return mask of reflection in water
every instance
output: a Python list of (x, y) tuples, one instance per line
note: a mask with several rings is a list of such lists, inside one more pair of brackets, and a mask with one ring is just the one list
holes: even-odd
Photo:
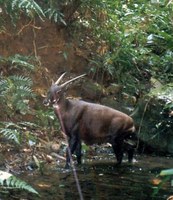
[[(170, 183), (166, 183), (159, 191), (156, 197), (152, 198), (151, 197), (153, 191), (152, 186), (152, 181), (161, 170), (168, 168), (172, 168), (172, 158), (161, 157), (141, 156), (137, 156), (136, 160), (138, 161), (133, 164), (123, 163), (122, 166), (115, 166), (114, 159), (101, 161), (93, 160), (90, 162), (86, 162), (82, 166), (77, 168), (77, 172), (81, 186), (82, 192), (85, 200), (149, 200), (151, 199), (156, 200), (166, 200), (169, 196), (173, 195), (173, 190)], [(62, 168), (47, 172), (47, 175), (41, 176), (38, 174), (27, 175), (27, 181), (26, 178), (26, 174), (24, 179), (34, 187), (40, 193), (41, 197), (37, 197), (33, 195), (28, 194), (23, 198), (27, 199), (38, 200), (36, 199), (47, 200), (49, 199), (54, 200), (78, 200), (79, 196), (76, 188), (76, 184), (72, 172), (66, 171)], [(12, 199), (18, 199), (16, 198), (9, 198)], [(21, 195), (19, 199), (22, 199)]]

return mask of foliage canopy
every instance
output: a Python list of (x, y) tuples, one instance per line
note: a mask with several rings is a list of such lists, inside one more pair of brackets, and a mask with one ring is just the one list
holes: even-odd
[(147, 89), (144, 85), (148, 80), (149, 82), (151, 76), (165, 83), (170, 83), (173, 79), (172, 75), (173, 71), (173, 64), (172, 60), (173, 46), (172, 31), (173, 33), (172, 21), (173, 5), (167, 1), (112, 1), (109, 0), (105, 1), (88, 1), (83, 4), (81, 9), (82, 15), (81, 22), (91, 28), (94, 33), (100, 47), (94, 56), (94, 60), (90, 62), (92, 67), (91, 69), (93, 73), (99, 73), (97, 72), (105, 73), (115, 81), (133, 89), (136, 88), (145, 90)]

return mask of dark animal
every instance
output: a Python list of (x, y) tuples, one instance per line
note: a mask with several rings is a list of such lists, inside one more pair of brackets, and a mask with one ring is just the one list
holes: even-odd
[[(121, 112), (105, 106), (93, 103), (89, 103), (81, 100), (77, 100), (67, 99), (64, 96), (64, 92), (68, 84), (75, 80), (83, 77), (84, 75), (79, 76), (68, 81), (63, 84), (59, 84), (65, 73), (60, 76), (60, 77), (56, 82), (52, 84), (48, 93), (47, 98), (42, 102), (46, 105), (52, 104), (54, 107), (54, 112), (59, 119), (58, 108), (61, 114), (61, 118), (65, 133), (68, 137), (69, 147), (72, 155), (76, 151), (77, 161), (80, 165), (81, 161), (81, 141), (83, 141), (89, 145), (96, 144), (109, 143), (111, 144), (117, 159), (117, 164), (121, 164), (125, 145), (128, 139), (135, 136), (135, 128), (134, 123), (132, 118), (125, 114)], [(128, 148), (126, 149), (128, 154), (128, 161), (132, 162), (134, 151), (133, 145), (127, 144)], [(70, 159), (67, 151), (66, 163), (66, 167), (70, 167)]]

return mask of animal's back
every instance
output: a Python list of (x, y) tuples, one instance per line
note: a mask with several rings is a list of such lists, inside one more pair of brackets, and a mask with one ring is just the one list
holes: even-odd
[(72, 100), (71, 103), (73, 104), (73, 108), (77, 107), (76, 108), (76, 112), (80, 115), (78, 112), (80, 111), (82, 113), (80, 118), (79, 119), (79, 126), (80, 138), (87, 144), (92, 144), (96, 143), (98, 144), (102, 143), (111, 142), (112, 139), (123, 131), (123, 128), (126, 132), (130, 131), (134, 132), (133, 127), (134, 127), (132, 118), (125, 114), (119, 111), (99, 104), (89, 103), (84, 101), (78, 100)]

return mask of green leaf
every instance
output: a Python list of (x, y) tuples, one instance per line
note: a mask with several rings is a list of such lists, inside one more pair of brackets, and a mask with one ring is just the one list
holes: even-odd
[(168, 176), (173, 175), (173, 169), (166, 169), (168, 170), (163, 170), (160, 172), (160, 176)]
[(3, 186), (3, 189), (18, 189), (23, 190), (23, 189), (27, 191), (38, 195), (38, 192), (31, 186), (24, 181), (21, 180), (14, 176), (10, 173), (6, 172), (0, 170), (0, 185)]

